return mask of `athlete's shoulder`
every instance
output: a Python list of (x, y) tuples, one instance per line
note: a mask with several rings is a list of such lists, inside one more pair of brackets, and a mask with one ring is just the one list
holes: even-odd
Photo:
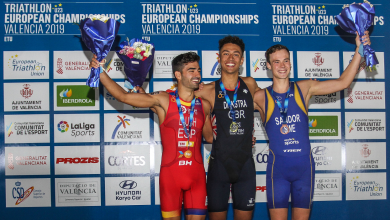
[(204, 84), (199, 87), (199, 89), (195, 91), (195, 95), (203, 99), (203, 100), (207, 100), (209, 101), (211, 100), (213, 95), (214, 95), (215, 86), (215, 82), (211, 82), (211, 83)]
[(240, 77), (245, 83), (249, 89), (254, 89), (254, 91), (257, 87), (258, 89), (258, 87), (257, 83), (255, 79), (251, 77)]

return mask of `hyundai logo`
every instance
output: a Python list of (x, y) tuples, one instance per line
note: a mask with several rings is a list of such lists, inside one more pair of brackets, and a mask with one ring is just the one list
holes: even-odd
[(124, 180), (126, 181), (122, 181), (119, 185), (122, 189), (133, 189), (137, 187), (137, 183), (135, 181), (129, 180)]

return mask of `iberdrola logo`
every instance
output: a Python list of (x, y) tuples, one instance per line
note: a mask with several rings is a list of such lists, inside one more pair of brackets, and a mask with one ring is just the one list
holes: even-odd
[(62, 98), (71, 97), (72, 95), (72, 90), (71, 89), (67, 89), (65, 90), (64, 88), (64, 90), (60, 92), (59, 96)]
[(313, 127), (313, 128), (317, 126), (317, 120), (315, 119), (311, 119), (313, 120), (309, 121), (309, 127)]

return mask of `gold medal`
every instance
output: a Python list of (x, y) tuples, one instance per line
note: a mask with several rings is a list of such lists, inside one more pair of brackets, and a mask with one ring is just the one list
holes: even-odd
[(281, 129), (280, 127), (280, 132), (283, 134), (288, 134), (289, 132), (289, 128), (287, 124), (282, 124)]
[(184, 152), (184, 156), (187, 158), (191, 158), (192, 156), (192, 152), (189, 150), (188, 150)]
[(230, 126), (230, 131), (235, 133), (236, 132), (238, 131), (238, 124), (236, 122), (232, 122)]

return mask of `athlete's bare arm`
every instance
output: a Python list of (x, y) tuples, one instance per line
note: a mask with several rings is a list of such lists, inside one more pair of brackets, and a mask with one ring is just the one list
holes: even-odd
[(213, 109), (215, 100), (215, 82), (210, 82), (212, 83), (204, 84), (203, 84), (202, 88), (199, 89), (195, 91), (195, 95), (202, 98), (203, 100), (207, 100), (211, 106), (211, 110)]
[(258, 88), (255, 93), (253, 98), (254, 102), (254, 108), (259, 111), (262, 121), (266, 120), (265, 119), (265, 89), (262, 89)]
[(212, 129), (210, 116), (211, 114), (211, 107), (210, 103), (206, 100), (202, 99), (203, 108), (205, 115), (205, 120), (202, 132), (203, 136), (206, 141), (206, 142), (211, 143), (213, 142), (213, 134)]
[[(355, 41), (356, 45), (355, 54), (352, 60), (348, 66), (339, 78), (334, 80), (319, 81), (311, 80), (303, 80), (297, 82), (302, 92), (303, 98), (304, 96), (306, 106), (308, 106), (308, 103), (311, 96), (316, 95), (323, 95), (333, 93), (347, 88), (352, 82), (358, 70), (361, 58), (360, 54), (358, 52), (359, 47), (361, 43), (358, 35), (356, 35)], [(363, 45), (371, 44), (368, 34), (368, 30), (363, 37)]]
[[(100, 81), (112, 96), (116, 98), (118, 101), (137, 107), (145, 108), (146, 107), (155, 109), (161, 123), (165, 118), (166, 110), (168, 109), (169, 101), (169, 94), (165, 92), (152, 93), (148, 94), (144, 93), (129, 93), (127, 92), (107, 75), (104, 71), (100, 75)], [(90, 64), (90, 67), (99, 68), (99, 63), (96, 59), (95, 54)]]

